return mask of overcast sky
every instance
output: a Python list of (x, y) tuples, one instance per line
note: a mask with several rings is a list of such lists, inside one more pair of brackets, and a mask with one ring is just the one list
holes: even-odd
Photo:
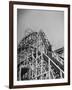
[(27, 30), (29, 28), (33, 30), (34, 31), (39, 31), (41, 29), (44, 31), (48, 38), (48, 39), (52, 45), (54, 49), (55, 48), (56, 49), (61, 47), (64, 46), (64, 12), (62, 11), (58, 11), (44, 10), (32, 10), (18, 9), (17, 12), (17, 41), (19, 42), (25, 35), (25, 30)]

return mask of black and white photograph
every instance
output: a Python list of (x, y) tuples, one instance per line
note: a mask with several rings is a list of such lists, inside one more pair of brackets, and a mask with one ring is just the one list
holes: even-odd
[(70, 20), (69, 16), (70, 14), (69, 9), (70, 11), (70, 6), (68, 5), (49, 4), (36, 3), (35, 3), (19, 2), (11, 3), (11, 4), (13, 7), (11, 8), (12, 12), (10, 14), (10, 18), (12, 13), (12, 15), (13, 15), (11, 24), (13, 29), (9, 28), (14, 31), (13, 32), (12, 37), (11, 36), (9, 37), (13, 38), (13, 46), (10, 47), (13, 47), (13, 60), (11, 59), (12, 66), (10, 66), (10, 70), (12, 70), (12, 76), (10, 72), (10, 87), (32, 87), (44, 86), (69, 85), (70, 83), (70, 78), (69, 73), (70, 67), (69, 53), (70, 53), (69, 49), (70, 49), (69, 43), (70, 43), (69, 37), (70, 33), (70, 25), (69, 27)]
[(21, 9), (17, 9), (17, 80), (37, 80), (54, 79), (60, 79), (64, 78), (64, 13), (63, 11), (41, 10), (35, 10)]

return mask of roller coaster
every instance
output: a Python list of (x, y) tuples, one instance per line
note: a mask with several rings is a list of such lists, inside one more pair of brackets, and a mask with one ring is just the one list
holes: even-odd
[(18, 81), (27, 80), (38, 80), (53, 79), (60, 79), (64, 78), (64, 47), (61, 48), (57, 50), (52, 51), (52, 46), (49, 41), (45, 34), (41, 29), (39, 32), (33, 32), (27, 35), (18, 43), (17, 48), (17, 79)]

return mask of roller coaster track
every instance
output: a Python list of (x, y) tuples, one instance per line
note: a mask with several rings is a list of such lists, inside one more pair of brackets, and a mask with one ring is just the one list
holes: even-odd
[[(49, 74), (49, 79), (52, 75), (52, 78), (56, 78), (54, 75), (52, 68), (51, 70), (51, 65), (54, 65), (60, 72), (60, 74), (64, 74), (64, 58), (57, 54), (55, 53), (57, 52), (53, 52), (51, 49), (51, 46), (49, 41), (47, 41), (49, 40), (45, 38), (45, 36), (44, 32), (39, 31), (41, 32), (37, 33), (36, 34), (36, 32), (31, 34), (27, 36), (23, 39), (22, 40), (18, 46), (18, 55), (20, 55), (20, 58), (21, 60), (18, 61), (18, 67), (24, 63), (24, 58), (22, 61), (21, 57), (22, 56), (24, 55), (20, 54), (20, 53), (25, 51), (23, 50), (27, 48), (32, 46), (29, 46), (38, 40), (36, 38), (35, 41), (30, 39), (30, 42), (29, 39), (30, 36), (33, 40), (34, 38), (33, 39), (32, 35), (37, 37), (37, 35), (38, 33), (41, 37), (41, 38), (46, 50), (47, 50), (47, 53), (43, 52), (41, 56), (41, 58), (42, 56), (44, 60), (48, 63), (49, 61), (48, 68), (49, 66), (49, 71), (45, 72), (47, 71), (43, 72), (45, 73), (41, 73), (41, 74), (42, 77), (42, 74), (50, 73)], [(24, 65), (24, 67), (31, 68), (32, 72), (33, 71), (32, 67), (33, 69), (33, 65), (27, 64), (29, 65)], [(39, 76), (41, 76), (39, 75), (37, 75), (36, 74), (36, 78)], [(40, 57), (38, 57), (34, 60), (38, 60), (36, 59)], [(42, 69), (42, 67), (40, 68)], [(26, 44), (25, 45), (25, 43), (26, 43)], [(54, 54), (55, 54), (55, 55), (54, 56)], [(33, 57), (33, 59), (34, 59), (34, 58)], [(42, 60), (41, 59), (41, 61), (42, 61)], [(42, 71), (43, 70), (41, 70), (41, 71)], [(32, 78), (33, 80), (33, 77)]]

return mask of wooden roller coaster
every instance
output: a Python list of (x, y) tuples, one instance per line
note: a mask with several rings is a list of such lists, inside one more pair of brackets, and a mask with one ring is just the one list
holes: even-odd
[(52, 79), (57, 79), (64, 78), (64, 56), (63, 58), (64, 52), (64, 48), (62, 48), (58, 50), (52, 51), (52, 47), (49, 41), (48, 40), (48, 39), (43, 31), (40, 30), (39, 32), (33, 32), (24, 37), (20, 42), (17, 47), (17, 80), (37, 80)]

